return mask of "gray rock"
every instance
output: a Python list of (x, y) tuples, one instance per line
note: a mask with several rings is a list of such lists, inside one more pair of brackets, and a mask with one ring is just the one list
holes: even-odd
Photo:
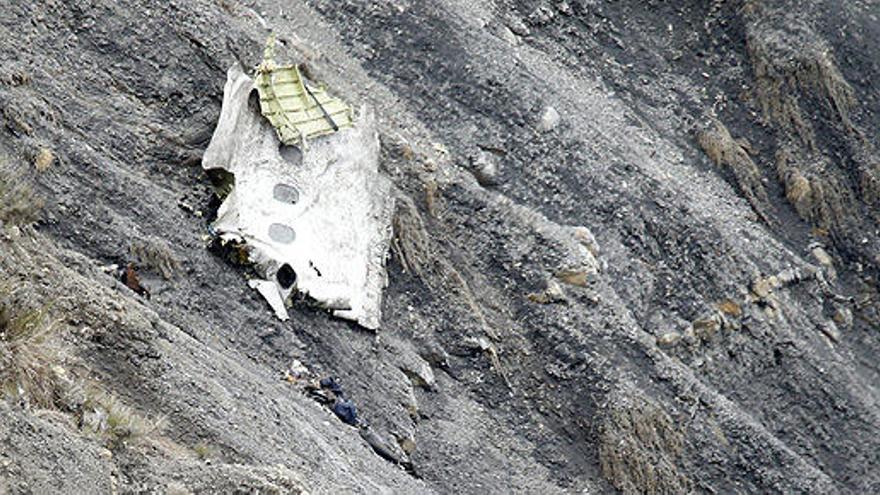
[(543, 132), (548, 132), (556, 128), (560, 122), (561, 118), (558, 112), (553, 107), (547, 106), (542, 113), (538, 125), (538, 129)]
[(493, 186), (498, 184), (499, 167), (498, 163), (498, 159), (493, 153), (482, 151), (472, 158), (472, 169), (474, 174), (477, 179), (478, 183), (484, 186)]

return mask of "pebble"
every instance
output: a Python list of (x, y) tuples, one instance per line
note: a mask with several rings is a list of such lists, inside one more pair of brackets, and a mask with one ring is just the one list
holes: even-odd
[(680, 342), (682, 337), (680, 333), (676, 332), (669, 332), (659, 336), (658, 336), (656, 340), (658, 345), (664, 347), (671, 347), (676, 345)]
[(428, 362), (420, 359), (415, 362), (401, 367), (401, 369), (407, 376), (414, 386), (430, 389), (435, 385), (436, 381), (433, 371)]
[(527, 26), (519, 19), (512, 19), (507, 26), (511, 31), (517, 35), (522, 36), (529, 36), (530, 32)]
[(506, 26), (502, 25), (497, 28), (497, 33), (500, 38), (506, 42), (511, 45), (517, 45), (518, 39), (511, 29)]
[(831, 321), (828, 321), (821, 325), (820, 329), (832, 342), (837, 343), (841, 340), (841, 333), (835, 323)]
[(542, 113), (538, 127), (541, 132), (549, 132), (557, 127), (561, 119), (559, 114), (552, 106), (547, 106)]
[(838, 307), (833, 318), (836, 323), (841, 326), (845, 328), (850, 328), (853, 324), (853, 315), (851, 310), (845, 307)]
[(499, 170), (496, 157), (488, 152), (482, 151), (472, 159), (473, 172), (479, 184), (485, 187), (498, 184), (498, 176)]
[(814, 247), (811, 252), (814, 257), (821, 265), (826, 266), (833, 266), (833, 260), (831, 256), (827, 252), (824, 248), (820, 247)]

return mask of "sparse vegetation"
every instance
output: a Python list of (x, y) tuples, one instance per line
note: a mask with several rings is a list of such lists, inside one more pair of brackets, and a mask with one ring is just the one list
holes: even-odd
[(166, 280), (170, 280), (181, 268), (180, 262), (174, 255), (165, 243), (155, 238), (148, 238), (131, 243), (129, 250), (131, 254), (137, 258), (142, 266), (155, 270), (163, 276)]
[(193, 446), (193, 450), (198, 458), (201, 460), (210, 459), (216, 455), (216, 449), (204, 442), (200, 442)]
[(57, 393), (58, 382), (55, 367), (60, 360), (60, 349), (53, 339), (56, 322), (49, 317), (49, 311), (46, 305), (29, 308), (25, 297), (18, 291), (13, 290), (8, 285), (0, 288), (0, 384), (5, 395), (45, 408), (52, 406)]
[(164, 417), (153, 420), (146, 418), (124, 403), (115, 396), (98, 388), (91, 388), (86, 393), (86, 400), (83, 405), (82, 420), (83, 428), (106, 439), (111, 446), (117, 446), (131, 441), (135, 441), (153, 433), (161, 431), (166, 423)]
[[(880, 200), (880, 163), (876, 158), (876, 151), (853, 115), (859, 108), (855, 92), (838, 67), (831, 46), (817, 38), (809, 26), (799, 21), (780, 25), (762, 22), (755, 12), (747, 12), (756, 17), (747, 37), (747, 49), (755, 77), (754, 100), (760, 108), (765, 123), (775, 125), (780, 131), (780, 146), (776, 156), (776, 172), (787, 198), (801, 218), (824, 230), (846, 231), (859, 199), (871, 207)], [(820, 118), (831, 125), (830, 130), (849, 148), (854, 174), (842, 167), (819, 148), (814, 123)]]
[(724, 314), (730, 316), (737, 318), (741, 317), (743, 313), (741, 305), (732, 299), (729, 298), (722, 301), (717, 304), (718, 309)]
[(786, 197), (802, 219), (809, 221), (819, 228), (829, 230), (847, 222), (847, 212), (851, 209), (852, 199), (847, 187), (840, 183), (835, 175), (827, 172), (823, 159), (817, 158), (818, 162), (811, 166), (805, 165), (805, 159), (797, 160), (795, 151), (783, 148), (778, 152), (776, 158), (777, 175), (785, 189)]
[(62, 365), (65, 361), (64, 349), (57, 333), (59, 323), (52, 315), (51, 304), (36, 305), (31, 302), (40, 299), (26, 290), (27, 286), (20, 283), (15, 290), (9, 283), (0, 287), (0, 389), (5, 397), (33, 407), (58, 410), (70, 413), (77, 417), (84, 430), (98, 434), (112, 446), (141, 438), (161, 429), (165, 419), (149, 420), (124, 404), (119, 399), (95, 385), (85, 385), (83, 381), (69, 375)]
[(733, 138), (725, 125), (716, 119), (713, 119), (711, 126), (697, 134), (697, 141), (703, 150), (713, 163), (720, 167), (726, 167), (733, 173), (740, 191), (749, 202), (756, 214), (769, 224), (770, 222), (767, 213), (770, 208), (770, 202), (763, 184), (761, 173), (751, 157), (751, 147), (745, 140)]
[[(756, 97), (766, 120), (774, 122), (787, 129), (795, 132), (810, 149), (815, 148), (815, 137), (812, 127), (803, 116), (797, 95), (799, 91), (817, 92), (829, 109), (848, 130), (852, 130), (851, 113), (856, 103), (853, 90), (840, 72), (828, 47), (820, 43), (808, 42), (796, 45), (778, 42), (782, 37), (769, 30), (767, 33), (751, 33), (747, 40), (747, 48), (753, 67), (756, 83)], [(792, 34), (789, 39), (811, 40), (816, 38), (806, 25), (795, 23), (786, 27)]]
[(51, 167), (55, 160), (55, 155), (50, 149), (46, 148), (41, 148), (34, 157), (34, 165), (37, 171), (41, 173), (47, 171)]
[(405, 271), (420, 277), (424, 277), (432, 256), (430, 252), (430, 243), (424, 222), (415, 205), (409, 197), (401, 194), (396, 198), (397, 208), (393, 217), (393, 223), (394, 235), (391, 246), (392, 251), (403, 267)]
[(600, 428), (599, 459), (603, 476), (613, 485), (624, 493), (656, 494), (661, 493), (690, 493), (693, 483), (678, 471), (676, 460), (683, 448), (683, 435), (675, 426), (669, 416), (657, 406), (639, 399), (637, 403), (626, 402), (612, 408), (608, 411)]
[(31, 224), (38, 221), (43, 202), (35, 193), (23, 175), (11, 166), (6, 159), (0, 157), (0, 223), (5, 225), (22, 226)]

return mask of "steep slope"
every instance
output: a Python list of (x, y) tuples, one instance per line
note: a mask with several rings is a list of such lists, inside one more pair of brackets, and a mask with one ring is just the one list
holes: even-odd
[[(880, 66), (871, 49), (880, 41), (880, 3), (770, 0), (729, 2), (316, 0), (96, 2), (9, 2), (0, 9), (0, 98), (3, 152), (46, 201), (39, 223), (0, 240), (3, 277), (50, 306), (65, 357), (52, 357), (75, 381), (101, 387), (143, 418), (165, 417), (165, 427), (130, 441), (114, 442), (87, 432), (88, 403), (32, 404), (23, 396), (0, 409), (0, 486), (16, 491), (136, 490), (374, 492), (717, 492), (748, 491), (871, 492), (880, 488), (880, 367), (878, 156)], [(213, 193), (198, 164), (218, 116), (227, 67), (258, 64), (268, 27), (276, 31), (289, 59), (302, 62), (354, 105), (374, 107), (382, 129), (382, 171), (393, 180), (398, 207), (382, 327), (375, 335), (298, 300), (283, 324), (245, 284), (245, 271), (205, 245)], [(413, 466), (405, 471), (377, 455), (357, 433), (285, 377), (296, 359), (318, 377), (336, 375), (373, 430)], [(104, 267), (137, 265), (151, 298), (136, 294)], [(83, 460), (60, 464), (68, 475), (53, 482), (47, 472), (73, 454)]]

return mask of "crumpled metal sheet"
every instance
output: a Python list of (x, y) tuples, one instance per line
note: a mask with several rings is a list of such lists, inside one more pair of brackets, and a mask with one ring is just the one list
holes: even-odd
[(391, 217), (394, 209), (390, 182), (378, 173), (379, 142), (372, 113), (363, 108), (353, 126), (309, 141), (308, 149), (282, 145), (273, 127), (260, 113), (254, 81), (236, 65), (229, 69), (221, 113), (216, 130), (203, 158), (203, 169), (224, 169), (234, 175), (236, 183), (218, 211), (218, 217), (213, 226), (221, 239), (244, 241), (250, 258), (266, 279), (250, 282), (269, 301), (279, 318), (287, 319), (287, 309), (279, 305), (294, 289), (304, 293), (333, 311), (334, 315), (356, 321), (366, 328), (377, 329), (380, 325), (382, 292), (387, 283), (385, 260), (391, 237)]
[(265, 64), (259, 67), (254, 78), (260, 95), (260, 104), (262, 113), (275, 128), (281, 142), (292, 145), (306, 143), (312, 138), (334, 133), (342, 128), (347, 128), (353, 125), (351, 108), (341, 100), (330, 96), (323, 86), (312, 87), (306, 83), (296, 65), (280, 66)]
[(261, 112), (276, 130), (279, 139), (283, 144), (307, 146), (308, 140), (315, 137), (331, 134), (342, 128), (347, 128), (353, 125), (352, 109), (342, 100), (329, 95), (323, 85), (310, 84), (303, 78), (297, 65), (276, 65), (274, 58), (276, 38), (272, 33), (267, 40), (262, 63), (255, 70), (255, 85), (259, 94)]

